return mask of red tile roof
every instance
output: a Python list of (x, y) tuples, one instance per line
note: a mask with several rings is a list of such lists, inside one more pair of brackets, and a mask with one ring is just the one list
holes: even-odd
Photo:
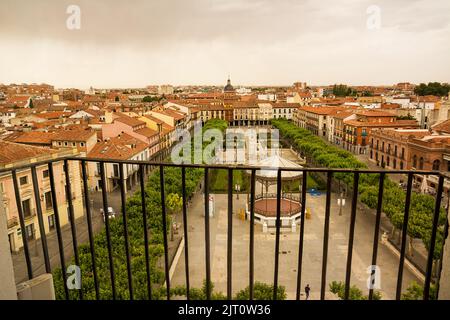
[(0, 164), (3, 165), (20, 161), (22, 161), (54, 153), (58, 152), (49, 148), (39, 147), (26, 145), (4, 141), (0, 141)]
[(88, 154), (88, 157), (94, 158), (111, 159), (115, 159), (126, 160), (131, 158), (135, 155), (143, 151), (147, 148), (147, 144), (125, 133), (123, 133), (117, 137), (111, 138), (106, 141), (98, 142), (94, 147)]

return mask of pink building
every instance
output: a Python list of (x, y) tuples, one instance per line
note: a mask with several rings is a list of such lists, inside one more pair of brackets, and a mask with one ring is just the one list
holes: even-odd
[(139, 120), (122, 114), (119, 114), (118, 118), (113, 119), (112, 123), (102, 125), (102, 134), (103, 140), (116, 137), (122, 133), (126, 133), (131, 136), (147, 144), (150, 152), (149, 156), (150, 158), (160, 150), (159, 143), (159, 134), (158, 132), (147, 127), (145, 122)]

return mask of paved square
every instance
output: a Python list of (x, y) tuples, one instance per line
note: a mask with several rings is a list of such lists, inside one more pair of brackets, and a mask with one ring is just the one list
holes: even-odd
[[(306, 206), (313, 215), (305, 221), (304, 247), (301, 291), (308, 283), (311, 287), (311, 299), (318, 299), (320, 295), (325, 205), (325, 195), (311, 197), (308, 193)], [(336, 195), (332, 193), (326, 289), (332, 280), (344, 281), (346, 269), (348, 237), (350, 221), (350, 198), (343, 209), (343, 213), (340, 217)], [(211, 255), (211, 276), (216, 290), (226, 293), (227, 231), (227, 195), (215, 194), (215, 215), (210, 219)], [(368, 294), (366, 282), (369, 275), (366, 271), (371, 263), (375, 216), (358, 210), (357, 214), (354, 240), (351, 283), (357, 286)], [(205, 249), (203, 199), (201, 194), (196, 194), (192, 206), (188, 208), (190, 273), (191, 286), (200, 288), (205, 277)], [(238, 201), (234, 195), (233, 235), (232, 284), (234, 293), (248, 286), (249, 276), (249, 222), (240, 219), (237, 213), (241, 208), (245, 208), (246, 196), (240, 196)], [(299, 244), (299, 225), (295, 233), (283, 232), (280, 238), (279, 284), (285, 286), (288, 299), (295, 299), (296, 293), (298, 252)], [(255, 281), (261, 281), (269, 284), (273, 284), (274, 270), (275, 232), (263, 233), (261, 224), (255, 224)], [(385, 245), (379, 242), (378, 264), (381, 270), (381, 291), (384, 299), (395, 299), (395, 294), (399, 259)], [(184, 253), (178, 261), (172, 281), (172, 286), (185, 284)], [(404, 270), (403, 289), (407, 287), (412, 280), (418, 280), (406, 266)]]

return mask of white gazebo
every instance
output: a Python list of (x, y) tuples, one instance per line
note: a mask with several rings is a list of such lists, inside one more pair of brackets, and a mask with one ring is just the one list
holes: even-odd
[[(276, 215), (277, 195), (268, 193), (269, 186), (277, 183), (278, 168), (286, 168), (299, 169), (303, 166), (284, 158), (277, 154), (268, 157), (257, 162), (254, 166), (261, 167), (255, 173), (257, 181), (261, 183), (261, 194), (255, 196), (255, 221), (259, 222), (263, 225), (263, 229), (276, 227)], [(280, 201), (281, 211), (281, 227), (290, 227), (295, 231), (295, 226), (301, 215), (301, 206), (300, 199), (291, 194), (282, 193)], [(301, 180), (303, 177), (303, 171), (281, 171), (281, 181), (290, 181)], [(246, 173), (251, 176), (251, 170), (247, 170)], [(250, 214), (248, 210), (247, 214)]]

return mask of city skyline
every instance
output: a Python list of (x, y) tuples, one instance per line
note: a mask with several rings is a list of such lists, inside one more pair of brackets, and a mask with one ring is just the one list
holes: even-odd
[[(3, 5), (9, 9), (0, 12), (0, 49), (4, 58), (0, 62), (0, 83), (48, 83), (58, 87), (95, 88), (137, 88), (154, 84), (191, 85), (222, 85), (230, 73), (234, 85), (260, 86), (288, 86), (297, 81), (306, 81), (312, 85), (327, 85), (338, 83), (353, 85), (392, 85), (399, 82), (421, 83), (434, 81), (449, 82), (450, 61), (448, 57), (450, 50), (450, 2), (434, 0), (432, 8), (426, 1), (377, 1), (326, 1), (319, 3), (308, 1), (285, 1), (274, 3), (267, 1), (239, 1), (206, 0), (190, 1), (140, 2), (132, 6), (121, 0), (112, 6), (104, 1), (74, 3), (48, 0), (35, 3), (24, 1), (6, 1)], [(73, 11), (67, 11), (70, 5), (77, 5), (80, 10), (80, 29), (68, 29), (67, 22)]]

